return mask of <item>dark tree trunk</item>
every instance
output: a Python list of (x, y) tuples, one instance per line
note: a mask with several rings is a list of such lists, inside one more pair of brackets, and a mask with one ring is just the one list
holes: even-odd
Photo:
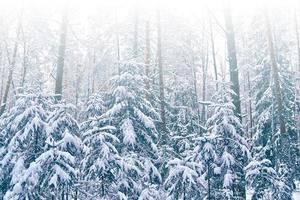
[(214, 73), (216, 84), (216, 89), (218, 92), (218, 74), (216, 60), (215, 53), (214, 38), (212, 24), (211, 18), (210, 20), (210, 33), (211, 45), (212, 57), (214, 69)]
[(24, 87), (25, 80), (27, 71), (27, 57), (26, 42), (24, 37), (23, 41), (24, 39), (23, 46), (23, 67), (22, 65), (23, 69), (21, 83), (20, 85), (22, 86), (20, 87)]
[[(236, 52), (235, 35), (232, 20), (231, 9), (230, 0), (227, 0), (225, 4), (224, 10), (225, 26), (225, 31), (227, 43), (227, 48), (229, 64), (230, 74), (231, 89), (233, 90), (234, 94), (232, 94), (233, 103), (235, 107), (235, 114), (242, 122), (241, 111), (240, 91), (239, 86), (239, 74), (238, 70)], [(237, 178), (238, 181), (234, 187), (233, 192), (234, 192), (234, 196), (239, 199), (246, 199), (246, 185), (244, 179), (244, 174), (240, 174)]]
[(252, 98), (251, 92), (251, 88), (250, 73), (251, 72), (247, 71), (247, 80), (248, 90), (249, 106), (249, 124), (250, 136), (252, 140), (252, 132), (253, 122), (252, 107), (252, 101), (251, 96)]
[[(207, 49), (205, 53), (203, 52), (204, 53), (202, 57), (202, 72), (203, 76), (202, 81), (203, 79), (202, 88), (202, 101), (205, 102), (206, 100), (206, 89), (207, 73), (208, 57), (208, 48), (205, 49)], [(203, 123), (205, 123), (206, 117), (206, 105), (203, 105), (202, 110), (202, 115), (201, 119)]]
[(227, 0), (227, 3), (225, 3), (224, 13), (225, 21), (226, 34), (227, 44), (228, 58), (229, 62), (230, 74), (231, 87), (235, 94), (232, 95), (234, 106), (235, 104), (235, 113), (240, 119), (241, 121), (241, 108), (239, 84), (239, 74), (238, 70), (236, 53), (235, 38), (234, 30), (232, 20), (231, 9), (230, 4), (230, 0)]
[(56, 75), (55, 90), (56, 98), (58, 101), (61, 100), (62, 96), (63, 80), (64, 63), (65, 57), (66, 44), (66, 40), (68, 24), (67, 8), (66, 7), (63, 13), (61, 27), (60, 40), (58, 56), (57, 65)]

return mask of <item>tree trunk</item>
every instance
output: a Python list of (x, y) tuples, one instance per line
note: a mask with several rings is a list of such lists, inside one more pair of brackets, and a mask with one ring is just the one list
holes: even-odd
[(150, 85), (149, 81), (150, 79), (149, 73), (150, 63), (150, 34), (149, 21), (147, 21), (146, 24), (146, 33), (145, 31), (146, 39), (145, 58), (145, 77), (146, 75), (145, 85), (146, 95), (145, 95), (147, 100), (149, 100), (149, 94), (148, 94), (150, 90)]
[(159, 78), (159, 83), (160, 97), (159, 95), (160, 102), (160, 106), (161, 124), (161, 143), (164, 144), (166, 139), (166, 125), (165, 106), (164, 85), (163, 67), (162, 64), (162, 54), (161, 39), (162, 41), (161, 34), (160, 13), (160, 12), (158, 9), (157, 14), (157, 40), (158, 38), (157, 45), (157, 58), (158, 62)]
[(60, 101), (62, 97), (63, 79), (64, 63), (65, 57), (66, 43), (66, 39), (68, 23), (67, 9), (66, 7), (63, 13), (61, 27), (60, 40), (58, 56), (57, 64), (56, 77), (55, 88), (56, 100)]
[(78, 104), (80, 85), (80, 74), (79, 69), (80, 65), (76, 65), (76, 78), (75, 82), (76, 80), (75, 96), (75, 108), (76, 106), (75, 115), (75, 119), (78, 119)]
[(199, 107), (198, 98), (197, 81), (196, 69), (195, 68), (194, 56), (193, 55), (193, 60), (191, 68), (192, 70), (193, 82), (193, 86), (195, 95), (194, 106), (197, 110), (198, 123), (201, 123), (200, 111)]
[(133, 56), (135, 60), (138, 56), (138, 22), (139, 24), (138, 13), (137, 2), (135, 3), (134, 14), (134, 32), (133, 36), (134, 34), (133, 49)]
[(117, 10), (115, 10), (115, 16), (116, 32), (116, 39), (117, 55), (117, 66), (118, 74), (120, 77), (120, 46), (119, 31), (118, 16)]
[(212, 56), (214, 69), (214, 73), (216, 84), (216, 91), (218, 91), (218, 74), (216, 60), (215, 53), (214, 38), (212, 26), (212, 22), (210, 18), (210, 32), (211, 46)]
[[(206, 48), (207, 50), (206, 54), (203, 54), (202, 59), (202, 72), (203, 76), (202, 81), (203, 79), (202, 88), (202, 101), (205, 102), (206, 100), (206, 85), (207, 73), (208, 57), (208, 48)], [(201, 118), (203, 123), (205, 123), (206, 115), (206, 105), (203, 105), (202, 110), (202, 116)]]
[(235, 113), (240, 119), (241, 121), (241, 107), (239, 85), (239, 76), (237, 64), (236, 50), (235, 41), (235, 36), (232, 22), (231, 9), (230, 4), (230, 0), (227, 0), (227, 2), (225, 5), (224, 11), (225, 25), (226, 31), (227, 47), (229, 64), (230, 72), (230, 80), (232, 85), (231, 86), (232, 89), (235, 94), (232, 95), (234, 106), (235, 104)]
[(277, 105), (278, 105), (279, 118), (280, 128), (280, 134), (284, 134), (286, 132), (285, 121), (284, 122), (283, 107), (282, 96), (280, 86), (279, 75), (278, 68), (275, 55), (273, 42), (272, 35), (271, 27), (269, 19), (267, 14), (265, 11), (265, 18), (267, 33), (268, 44), (269, 52), (270, 57), (272, 66), (272, 73), (274, 84), (274, 93)]
[(298, 74), (300, 74), (300, 46), (299, 31), (298, 24), (298, 20), (296, 12), (295, 13), (295, 32), (296, 36), (297, 48), (298, 64)]
[[(93, 62), (92, 77), (92, 86), (91, 91), (92, 89), (91, 93), (94, 94), (95, 88), (95, 83), (96, 69), (96, 51), (94, 47), (93, 52)], [(78, 69), (78, 65), (76, 69), (77, 71)]]
[(252, 109), (251, 90), (250, 74), (248, 70), (247, 73), (248, 90), (249, 106), (249, 127), (251, 139), (252, 139), (252, 132), (253, 122)]
[(20, 86), (23, 87), (24, 87), (25, 80), (27, 71), (27, 53), (26, 44), (26, 40), (23, 32), (23, 61), (22, 66), (23, 64), (22, 68), (23, 67), (22, 77)]
[(9, 63), (8, 80), (7, 78), (6, 86), (4, 92), (3, 98), (2, 99), (2, 103), (0, 106), (0, 116), (4, 113), (8, 99), (9, 92), (11, 84), (12, 84), (13, 74), (16, 63), (17, 52), (19, 43), (19, 37), (22, 24), (21, 20), (21, 16), (19, 22), (17, 29), (17, 35), (16, 40), (14, 46), (12, 58), (10, 62)]

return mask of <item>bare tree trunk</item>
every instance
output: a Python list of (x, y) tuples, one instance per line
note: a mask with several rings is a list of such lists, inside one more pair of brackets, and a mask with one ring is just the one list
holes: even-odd
[(252, 101), (251, 96), (252, 98), (251, 92), (251, 88), (250, 75), (249, 71), (247, 71), (247, 75), (248, 89), (249, 106), (249, 124), (250, 136), (252, 140), (252, 130), (251, 130), (253, 126), (253, 122), (252, 109)]
[(7, 78), (6, 86), (5, 88), (1, 106), (0, 109), (0, 116), (4, 113), (7, 103), (10, 87), (12, 83), (13, 74), (16, 63), (17, 52), (19, 43), (19, 37), (22, 24), (22, 15), (21, 15), (17, 29), (17, 35), (16, 40), (14, 46), (12, 58), (10, 62), (9, 63), (8, 80)]
[(230, 75), (231, 87), (235, 94), (232, 95), (234, 106), (235, 104), (235, 113), (240, 119), (241, 121), (241, 108), (239, 84), (239, 75), (238, 71), (236, 54), (235, 37), (232, 21), (231, 8), (230, 4), (230, 0), (227, 0), (227, 3), (225, 4), (224, 13), (226, 31), (227, 47), (230, 71)]
[(300, 44), (299, 33), (298, 20), (296, 12), (295, 13), (295, 30), (296, 38), (297, 46), (298, 62), (298, 73), (300, 73)]
[(193, 84), (194, 91), (195, 95), (194, 106), (197, 110), (197, 115), (199, 124), (201, 121), (200, 112), (198, 100), (198, 96), (197, 83), (197, 78), (195, 66), (194, 56), (193, 55), (193, 60), (191, 68), (192, 68)]
[(162, 120), (161, 127), (161, 143), (164, 144), (166, 139), (166, 117), (165, 105), (164, 86), (163, 65), (162, 64), (162, 51), (161, 42), (162, 40), (161, 35), (160, 12), (158, 9), (157, 14), (157, 35), (158, 39), (157, 44), (157, 55), (159, 74), (159, 78), (160, 100), (161, 122)]
[[(203, 79), (202, 88), (202, 101), (205, 102), (206, 100), (206, 87), (207, 73), (208, 57), (208, 48), (205, 48), (206, 50), (205, 54), (201, 57), (203, 57), (202, 60), (202, 72), (203, 76), (202, 81)], [(206, 105), (203, 105), (202, 110), (202, 116), (201, 118), (203, 123), (205, 122), (206, 116)]]
[[(225, 29), (227, 45), (228, 58), (229, 62), (230, 79), (231, 85), (231, 89), (233, 90), (234, 94), (232, 94), (233, 103), (235, 107), (235, 114), (242, 122), (241, 109), (240, 93), (239, 82), (239, 74), (238, 70), (236, 52), (235, 39), (235, 35), (232, 20), (231, 9), (230, 0), (227, 0), (224, 7)], [(238, 174), (237, 180), (239, 180), (234, 184), (233, 185), (233, 195), (238, 199), (246, 199), (246, 188), (245, 175), (243, 170), (241, 169)]]
[(67, 29), (68, 25), (67, 7), (65, 7), (65, 9), (63, 12), (61, 27), (60, 40), (58, 56), (57, 65), (56, 77), (55, 88), (56, 99), (59, 101), (62, 97), (63, 80), (64, 62), (65, 58), (66, 42)]
[(117, 10), (115, 10), (115, 17), (116, 33), (116, 38), (117, 54), (117, 62), (118, 74), (120, 77), (120, 46), (119, 31), (118, 16)]
[[(93, 68), (92, 73), (93, 71), (92, 76), (92, 87), (91, 91), (92, 89), (91, 93), (94, 94), (95, 88), (95, 83), (96, 69), (96, 51), (94, 47), (93, 52)], [(78, 70), (78, 67), (77, 68)]]
[(138, 22), (139, 24), (138, 13), (137, 2), (135, 3), (134, 16), (134, 36), (133, 40), (134, 38), (133, 45), (133, 57), (136, 59), (138, 56)]
[(214, 69), (214, 73), (216, 84), (216, 89), (218, 92), (218, 74), (216, 60), (215, 53), (214, 38), (212, 24), (211, 18), (210, 20), (210, 32), (211, 46), (212, 56)]
[(78, 119), (78, 109), (79, 111), (78, 106), (79, 93), (80, 85), (80, 74), (79, 69), (80, 65), (77, 65), (76, 68), (76, 82), (75, 97), (75, 105), (76, 109), (75, 114), (75, 119)]
[(145, 37), (146, 42), (145, 55), (145, 74), (146, 78), (145, 82), (146, 98), (148, 101), (149, 99), (149, 94), (148, 94), (150, 90), (150, 78), (149, 74), (150, 70), (149, 71), (150, 65), (150, 34), (149, 21), (146, 21), (146, 30), (145, 34), (146, 38)]
[(25, 80), (27, 71), (27, 55), (26, 44), (25, 37), (23, 37), (23, 64), (22, 62), (23, 66), (22, 65), (23, 69), (21, 83), (21, 87), (24, 87)]
[(280, 133), (282, 134), (286, 132), (286, 128), (284, 118), (283, 111), (283, 107), (282, 96), (280, 88), (279, 75), (278, 68), (275, 55), (273, 43), (271, 27), (269, 19), (267, 13), (265, 13), (265, 18), (267, 33), (268, 44), (270, 59), (271, 57), (272, 70), (272, 74), (274, 83), (275, 95), (276, 102), (278, 106), (280, 129)]

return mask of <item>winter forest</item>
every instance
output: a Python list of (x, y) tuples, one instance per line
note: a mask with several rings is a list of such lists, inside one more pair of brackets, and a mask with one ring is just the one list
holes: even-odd
[(89, 0), (0, 0), (0, 200), (300, 200), (300, 7), (300, 1), (295, 0)]

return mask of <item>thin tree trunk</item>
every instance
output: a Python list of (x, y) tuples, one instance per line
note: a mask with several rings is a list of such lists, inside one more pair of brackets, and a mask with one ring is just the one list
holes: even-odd
[[(206, 48), (207, 50), (206, 55), (203, 55), (202, 62), (202, 71), (203, 77), (202, 81), (203, 79), (202, 88), (202, 101), (205, 102), (206, 100), (206, 86), (207, 72), (208, 56), (208, 48)], [(206, 114), (206, 105), (203, 105), (202, 110), (202, 122), (205, 122)]]
[(265, 18), (267, 33), (268, 44), (270, 59), (271, 57), (272, 70), (272, 74), (274, 83), (274, 87), (275, 91), (274, 90), (276, 102), (278, 106), (280, 129), (280, 134), (284, 134), (286, 131), (285, 120), (284, 122), (283, 107), (282, 96), (280, 88), (279, 75), (278, 68), (275, 55), (273, 42), (272, 35), (271, 27), (269, 19), (267, 13), (265, 13)]
[[(95, 88), (95, 83), (96, 69), (96, 51), (94, 47), (93, 54), (93, 68), (92, 73), (93, 71), (92, 76), (92, 89), (91, 93), (94, 94)], [(77, 68), (78, 70), (78, 67)]]
[(6, 87), (5, 88), (1, 106), (0, 111), (0, 116), (4, 113), (7, 103), (10, 87), (12, 83), (14, 69), (16, 64), (16, 60), (18, 47), (19, 43), (19, 37), (22, 24), (21, 19), (22, 21), (21, 16), (19, 22), (17, 29), (17, 34), (16, 41), (15, 41), (13, 53), (11, 61), (9, 64), (8, 78), (6, 83)]
[(160, 12), (158, 9), (157, 14), (157, 35), (158, 39), (157, 44), (157, 55), (159, 74), (159, 78), (160, 102), (160, 108), (161, 122), (162, 120), (161, 127), (161, 141), (163, 145), (166, 141), (166, 126), (165, 105), (164, 86), (163, 66), (162, 63), (162, 51), (161, 42), (162, 40), (161, 35)]
[(146, 33), (145, 31), (146, 39), (145, 58), (145, 77), (146, 75), (145, 85), (146, 95), (145, 95), (147, 100), (149, 100), (149, 94), (148, 94), (150, 90), (150, 81), (149, 83), (150, 78), (149, 74), (150, 70), (149, 71), (150, 65), (150, 34), (149, 21), (147, 21), (146, 24)]
[(75, 97), (75, 105), (76, 109), (75, 114), (75, 119), (79, 119), (77, 118), (78, 116), (78, 109), (79, 111), (78, 106), (79, 93), (80, 85), (80, 78), (79, 69), (79, 65), (76, 65), (76, 82)]
[(135, 59), (138, 57), (138, 22), (139, 24), (138, 13), (137, 2), (135, 3), (134, 14), (134, 36), (133, 40), (134, 38), (133, 45), (133, 55)]
[(120, 67), (120, 46), (119, 31), (118, 16), (117, 10), (115, 10), (115, 17), (116, 33), (116, 38), (117, 54), (117, 62), (118, 74), (120, 77), (120, 70), (121, 72)]
[(60, 40), (58, 57), (57, 64), (56, 80), (55, 85), (55, 94), (57, 95), (56, 98), (58, 101), (61, 100), (62, 96), (63, 80), (64, 63), (65, 57), (66, 44), (66, 40), (68, 24), (67, 8), (66, 7), (63, 13), (61, 27)]
[(227, 47), (229, 63), (230, 71), (230, 75), (231, 87), (235, 94), (232, 95), (234, 106), (235, 104), (235, 113), (240, 119), (241, 121), (241, 104), (240, 100), (239, 79), (239, 74), (237, 64), (236, 50), (235, 41), (235, 36), (232, 21), (231, 9), (230, 4), (230, 0), (227, 0), (227, 2), (225, 5), (224, 14), (226, 31)]
[(214, 38), (212, 25), (211, 18), (210, 21), (210, 32), (211, 46), (212, 56), (214, 69), (214, 73), (216, 84), (216, 89), (218, 92), (218, 74), (216, 60), (215, 53)]
[(26, 42), (24, 37), (23, 50), (23, 67), (22, 65), (23, 69), (21, 83), (21, 87), (24, 87), (25, 80), (27, 71), (27, 57)]
[(198, 97), (197, 82), (197, 78), (195, 66), (194, 58), (193, 56), (193, 60), (191, 68), (192, 68), (193, 84), (195, 96), (194, 107), (196, 107), (197, 111), (198, 122), (200, 123), (201, 119), (200, 114), (199, 104), (198, 101)]
[(299, 31), (298, 24), (298, 20), (296, 12), (295, 13), (295, 31), (296, 37), (297, 47), (298, 63), (298, 75), (300, 72), (300, 46)]
[(247, 75), (248, 89), (249, 106), (249, 127), (251, 139), (252, 139), (252, 130), (251, 130), (253, 126), (253, 122), (252, 109), (251, 91), (251, 88), (250, 75), (249, 71), (247, 71)]

